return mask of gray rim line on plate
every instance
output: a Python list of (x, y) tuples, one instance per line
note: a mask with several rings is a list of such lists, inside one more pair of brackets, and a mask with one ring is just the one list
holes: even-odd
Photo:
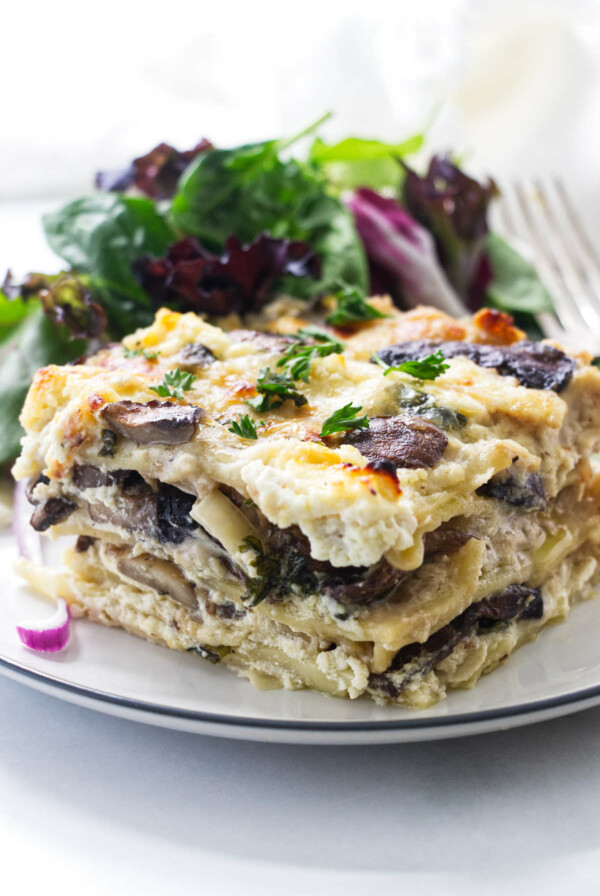
[(0, 666), (15, 672), (20, 676), (32, 679), (48, 686), (94, 700), (147, 713), (225, 726), (283, 730), (347, 732), (361, 731), (410, 730), (425, 728), (440, 728), (498, 719), (508, 719), (567, 705), (581, 703), (600, 696), (600, 685), (554, 698), (546, 698), (519, 706), (452, 715), (446, 717), (396, 721), (350, 722), (337, 722), (281, 721), (256, 718), (239, 718), (225, 714), (216, 714), (175, 708), (136, 700), (68, 682), (45, 673), (36, 671), (0, 656)]

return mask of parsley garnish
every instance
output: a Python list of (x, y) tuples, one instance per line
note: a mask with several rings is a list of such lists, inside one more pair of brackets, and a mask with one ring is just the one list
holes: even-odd
[(113, 431), (109, 429), (103, 429), (101, 432), (101, 437), (103, 445), (99, 452), (99, 456), (114, 456), (116, 450), (117, 434)]
[[(334, 353), (342, 353), (344, 349), (343, 343), (333, 338), (327, 333), (315, 327), (308, 327), (298, 331), (295, 335), (295, 340), (277, 362), (277, 367), (286, 366), (288, 372), (292, 379), (308, 382), (312, 360), (317, 357), (325, 357)], [(307, 344), (303, 341), (306, 337), (313, 340), (312, 344)]]
[(323, 424), (320, 435), (324, 437), (350, 429), (356, 429), (369, 428), (369, 421), (367, 416), (356, 417), (356, 414), (362, 409), (360, 405), (355, 407), (350, 403), (333, 413)]
[(259, 412), (272, 410), (281, 407), (286, 400), (292, 400), (297, 407), (307, 404), (306, 396), (296, 390), (293, 379), (287, 375), (274, 373), (267, 367), (260, 371), (256, 387), (259, 395), (252, 399), (248, 399), (246, 403)]
[(156, 360), (161, 352), (152, 352), (141, 348), (135, 349), (129, 349), (123, 346), (123, 351), (124, 357), (128, 359), (141, 356), (147, 360)]
[(366, 301), (356, 289), (347, 288), (337, 293), (337, 305), (336, 310), (329, 314), (326, 318), (326, 323), (333, 326), (341, 326), (389, 317), (390, 316), (381, 312)]
[[(255, 425), (248, 415), (240, 415), (238, 417), (238, 421), (230, 421), (231, 425), (227, 430), (243, 438), (255, 440), (258, 438)], [(259, 421), (259, 426), (264, 424)]]
[(165, 373), (162, 383), (158, 386), (153, 386), (149, 389), (155, 392), (162, 397), (170, 397), (179, 399), (183, 399), (183, 393), (192, 389), (195, 380), (197, 376), (188, 372), (176, 368)]
[(397, 365), (388, 366), (376, 355), (372, 355), (371, 360), (384, 368), (384, 376), (394, 371), (404, 372), (420, 380), (434, 380), (448, 369), (450, 365), (445, 362), (445, 358), (440, 348), (435, 353), (419, 360), (409, 360)]

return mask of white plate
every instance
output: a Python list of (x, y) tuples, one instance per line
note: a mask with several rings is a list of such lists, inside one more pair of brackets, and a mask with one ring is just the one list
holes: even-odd
[(21, 584), (11, 569), (17, 549), (11, 536), (0, 537), (0, 566), (6, 573), (3, 609), (0, 615), (0, 672), (37, 689), (85, 707), (152, 724), (205, 734), (263, 741), (330, 744), (382, 743), (427, 740), (509, 728), (566, 714), (600, 703), (600, 601), (593, 601), (576, 608), (565, 623), (548, 628), (538, 641), (521, 649), (502, 667), (482, 679), (473, 690), (452, 692), (447, 700), (422, 713), (376, 705), (365, 698), (354, 701), (333, 699), (306, 691), (257, 691), (229, 670), (212, 665), (198, 657), (155, 646), (118, 630), (76, 619), (72, 625), (72, 640), (65, 651), (51, 655), (31, 652), (20, 643), (15, 630), (16, 621), (50, 615), (53, 607)]

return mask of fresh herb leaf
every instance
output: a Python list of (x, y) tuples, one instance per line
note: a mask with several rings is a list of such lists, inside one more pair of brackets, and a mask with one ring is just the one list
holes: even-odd
[(283, 597), (290, 593), (305, 595), (315, 592), (318, 584), (316, 577), (308, 567), (308, 558), (296, 551), (288, 550), (283, 554), (271, 554), (267, 553), (261, 540), (255, 536), (247, 536), (240, 546), (240, 552), (254, 551), (256, 556), (249, 564), (257, 573), (256, 577), (247, 577), (247, 590), (242, 600), (247, 606), (254, 607), (268, 596)]
[(147, 360), (156, 360), (161, 352), (158, 351), (154, 352), (139, 348), (137, 349), (129, 349), (123, 346), (123, 353), (125, 358), (129, 359), (137, 357), (142, 357)]
[[(285, 366), (289, 375), (295, 380), (300, 380), (308, 382), (312, 361), (318, 357), (325, 357), (334, 353), (342, 353), (344, 349), (344, 344), (333, 338), (327, 333), (315, 327), (308, 327), (298, 331), (295, 335), (296, 341), (291, 345), (277, 362), (277, 367)], [(305, 337), (315, 341), (311, 344), (304, 344)]]
[(101, 432), (101, 437), (103, 445), (99, 452), (99, 456), (108, 456), (113, 457), (116, 450), (117, 438), (117, 434), (113, 431), (109, 429), (103, 429)]
[(132, 271), (133, 262), (145, 254), (161, 256), (176, 238), (152, 200), (107, 193), (100, 193), (93, 196), (76, 200), (42, 219), (49, 246), (74, 269), (89, 275), (89, 286), (102, 305), (108, 319), (111, 338), (119, 338), (137, 328), (151, 324), (154, 312), (150, 298), (137, 282)]
[(296, 389), (293, 379), (289, 376), (273, 372), (267, 367), (260, 371), (256, 387), (259, 394), (256, 398), (248, 399), (246, 403), (259, 412), (269, 411), (281, 407), (285, 401), (290, 400), (298, 407), (307, 404), (307, 398)]
[(492, 278), (487, 288), (486, 296), (487, 302), (498, 309), (512, 313), (537, 314), (552, 310), (553, 306), (551, 297), (541, 280), (533, 264), (517, 252), (515, 248), (495, 233), (488, 233), (484, 244), (491, 264)]
[(337, 293), (337, 308), (326, 317), (326, 323), (332, 326), (341, 327), (371, 320), (389, 317), (367, 302), (357, 289), (347, 288)]
[(358, 412), (362, 409), (361, 406), (353, 406), (350, 402), (348, 404), (336, 411), (329, 417), (324, 422), (320, 433), (321, 437), (326, 437), (337, 432), (342, 432), (351, 429), (356, 429), (369, 428), (369, 421), (367, 416), (357, 417)]
[(165, 373), (162, 383), (158, 386), (149, 387), (151, 391), (155, 392), (161, 397), (169, 397), (179, 399), (183, 399), (183, 393), (192, 389), (197, 376), (189, 372), (176, 368)]
[(375, 363), (384, 368), (384, 377), (393, 371), (403, 372), (421, 380), (434, 380), (448, 369), (450, 365), (445, 362), (445, 358), (440, 348), (435, 353), (431, 354), (424, 358), (419, 360), (410, 360), (398, 365), (386, 365), (384, 361), (376, 355), (371, 356), (371, 360)]
[(242, 438), (254, 440), (258, 438), (255, 425), (249, 416), (240, 414), (238, 417), (238, 421), (231, 421), (231, 425), (227, 430)]

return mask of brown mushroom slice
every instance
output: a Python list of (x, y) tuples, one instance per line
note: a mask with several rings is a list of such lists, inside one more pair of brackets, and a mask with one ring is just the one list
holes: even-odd
[(438, 427), (424, 419), (410, 416), (382, 417), (375, 416), (370, 419), (369, 429), (351, 432), (345, 436), (344, 442), (354, 445), (368, 461), (390, 461), (397, 467), (413, 469), (434, 467), (440, 459), (448, 443), (448, 438)]
[(52, 526), (63, 521), (76, 509), (76, 504), (68, 499), (60, 497), (52, 497), (43, 503), (37, 506), (31, 518), (30, 523), (33, 528), (39, 532), (45, 532)]
[(190, 610), (197, 610), (197, 600), (194, 585), (187, 580), (179, 568), (173, 563), (167, 560), (158, 558), (150, 554), (142, 554), (135, 557), (125, 552), (118, 559), (116, 565), (119, 572), (143, 585), (154, 589), (161, 594), (167, 594), (175, 601)]
[(139, 444), (179, 444), (189, 441), (193, 436), (195, 427), (205, 415), (203, 409), (193, 405), (182, 405), (154, 400), (147, 403), (141, 403), (126, 400), (105, 405), (100, 412), (100, 417), (116, 433)]

